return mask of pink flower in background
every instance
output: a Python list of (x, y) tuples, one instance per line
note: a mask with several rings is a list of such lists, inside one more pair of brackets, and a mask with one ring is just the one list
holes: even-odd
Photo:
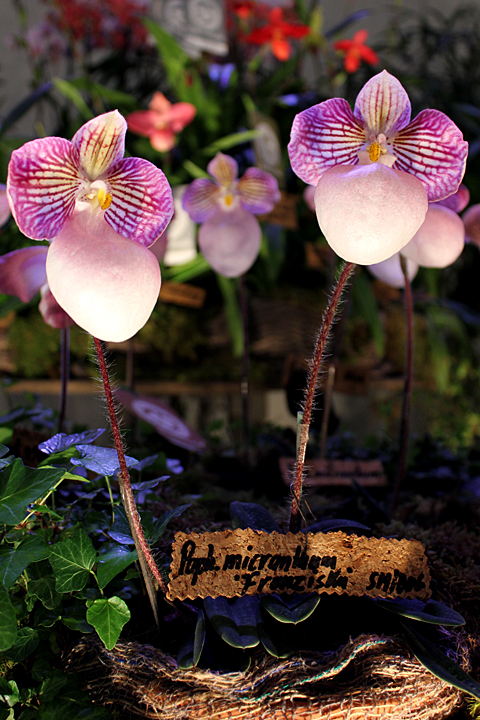
[(407, 261), (407, 270), (410, 280), (414, 278), (420, 266), (440, 269), (448, 266), (457, 260), (463, 250), (465, 242), (465, 227), (458, 215), (468, 204), (470, 195), (466, 186), (462, 184), (458, 191), (444, 200), (429, 204), (424, 222), (413, 238), (400, 252), (380, 263), (368, 266), (369, 270), (375, 277), (396, 288), (405, 287), (405, 280), (400, 262), (400, 256), (403, 255)]
[(429, 202), (445, 198), (457, 190), (464, 173), (468, 147), (459, 129), (447, 116), (437, 110), (424, 110), (410, 123), (411, 105), (407, 94), (397, 79), (384, 70), (366, 83), (357, 98), (354, 113), (345, 99), (338, 98), (330, 99), (298, 114), (293, 122), (289, 152), (293, 170), (305, 182), (316, 186), (315, 203), (318, 221), (327, 241), (339, 256), (348, 261), (367, 265), (380, 262), (395, 254), (410, 241), (424, 221)]
[(173, 214), (172, 193), (164, 174), (150, 162), (136, 158), (123, 158), (126, 121), (116, 110), (93, 119), (80, 128), (71, 141), (55, 137), (33, 140), (12, 153), (7, 180), (7, 191), (13, 215), (20, 229), (26, 236), (36, 240), (48, 239), (52, 241), (47, 251), (46, 272), (51, 293), (64, 311), (80, 326), (99, 339), (120, 342), (134, 335), (147, 321), (158, 297), (160, 286), (160, 273), (157, 260), (148, 248), (162, 233)]
[(344, 53), (344, 67), (347, 73), (355, 73), (359, 68), (362, 60), (371, 65), (376, 65), (380, 62), (377, 54), (368, 46), (364, 44), (368, 36), (368, 31), (363, 29), (356, 32), (351, 40), (347, 39), (341, 40), (333, 43), (333, 48)]
[(184, 102), (173, 104), (161, 93), (156, 92), (149, 105), (149, 110), (132, 112), (127, 118), (128, 129), (132, 132), (149, 138), (153, 148), (158, 151), (165, 152), (173, 148), (176, 143), (176, 135), (187, 125), (192, 122), (196, 114), (196, 109), (194, 105)]
[(251, 267), (259, 252), (261, 240), (261, 228), (254, 215), (270, 212), (280, 198), (277, 180), (270, 174), (255, 167), (249, 168), (241, 179), (237, 179), (238, 173), (238, 163), (230, 156), (218, 153), (209, 164), (207, 170), (211, 177), (196, 179), (187, 188), (182, 199), (183, 206), (193, 220), (201, 224), (198, 235), (199, 248), (213, 269), (225, 277), (239, 277)]

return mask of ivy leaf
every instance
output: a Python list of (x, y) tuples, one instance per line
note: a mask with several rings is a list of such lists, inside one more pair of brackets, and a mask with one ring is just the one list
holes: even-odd
[(52, 610), (59, 605), (62, 599), (62, 595), (55, 590), (55, 577), (47, 576), (31, 581), (28, 586), (28, 597), (39, 600), (47, 609)]
[(30, 563), (39, 561), (47, 558), (49, 554), (49, 549), (45, 542), (38, 536), (34, 535), (26, 538), (15, 548), (4, 547), (0, 548), (0, 580), (7, 589), (12, 586), (17, 579), (23, 572)]
[(0, 472), (0, 523), (15, 525), (21, 522), (25, 515), (26, 507), (52, 489), (64, 474), (62, 469), (48, 467), (44, 468), (33, 468), (25, 467), (21, 459), (17, 459)]
[(39, 641), (39, 635), (36, 629), (29, 627), (19, 629), (15, 643), (7, 650), (4, 653), (5, 656), (16, 663), (23, 661), (27, 657), (38, 647)]
[(68, 679), (62, 670), (53, 670), (42, 683), (39, 694), (42, 697), (42, 701), (48, 701), (54, 699), (58, 694), (61, 689), (65, 686), (68, 681)]
[(94, 629), (86, 620), (86, 609), (85, 605), (74, 605), (65, 608), (61, 615), (61, 622), (67, 627), (72, 630), (83, 633), (91, 633)]
[[(71, 458), (71, 464), (78, 466), (82, 466), (90, 470), (99, 474), (109, 476), (114, 474), (119, 469), (119, 463), (116, 449), (88, 445), (86, 444), (79, 444), (76, 447), (81, 456), (80, 458)], [(139, 461), (129, 456), (125, 456), (127, 467), (131, 467), (137, 464)]]
[[(2, 684), (0, 690), (0, 699), (10, 707), (12, 707), (20, 701), (20, 697), (19, 690), (17, 684), (14, 680), (8, 682), (2, 679)], [(11, 718), (11, 714), (7, 714), (7, 718)]]
[(108, 599), (102, 598), (95, 601), (87, 610), (87, 621), (94, 627), (107, 649), (110, 650), (115, 646), (120, 635), (121, 631), (130, 618), (131, 615), (127, 605), (121, 598), (115, 596)]
[(98, 585), (100, 589), (104, 589), (111, 580), (135, 561), (137, 560), (137, 552), (128, 550), (121, 545), (114, 548), (105, 554), (99, 555), (98, 560), (99, 560), (97, 572)]
[(15, 643), (17, 636), (17, 622), (15, 610), (10, 600), (8, 592), (4, 588), (0, 588), (0, 652), (7, 650)]
[(64, 593), (82, 590), (86, 585), (90, 571), (97, 559), (97, 554), (93, 545), (86, 532), (82, 529), (73, 538), (59, 542), (52, 546), (49, 557), (56, 579), (56, 592)]

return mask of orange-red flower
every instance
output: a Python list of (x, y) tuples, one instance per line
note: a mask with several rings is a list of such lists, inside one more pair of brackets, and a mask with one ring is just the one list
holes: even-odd
[(290, 57), (291, 49), (291, 45), (288, 38), (300, 39), (310, 33), (310, 27), (297, 23), (289, 23), (284, 20), (283, 10), (279, 7), (275, 7), (270, 12), (268, 18), (270, 23), (254, 30), (245, 37), (245, 41), (253, 44), (262, 45), (266, 43), (270, 45), (272, 51), (276, 58), (282, 61), (286, 61)]
[(171, 104), (161, 92), (156, 92), (149, 105), (149, 110), (142, 110), (133, 112), (127, 117), (128, 129), (132, 132), (149, 138), (153, 148), (161, 152), (165, 152), (173, 148), (176, 142), (176, 135), (188, 124), (192, 122), (196, 114), (196, 107), (190, 103), (184, 102)]
[(364, 30), (358, 30), (351, 40), (342, 40), (338, 41), (333, 44), (334, 49), (338, 50), (345, 53), (344, 60), (344, 64), (345, 70), (349, 73), (355, 73), (359, 68), (362, 60), (371, 65), (375, 65), (379, 63), (378, 55), (368, 46), (364, 44), (368, 36), (368, 31)]

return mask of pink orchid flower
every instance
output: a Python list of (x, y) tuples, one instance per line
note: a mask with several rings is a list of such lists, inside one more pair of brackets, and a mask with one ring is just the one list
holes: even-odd
[(7, 191), (12, 212), (20, 229), (26, 236), (36, 240), (51, 239), (46, 258), (47, 279), (52, 294), (63, 310), (81, 327), (102, 340), (120, 342), (131, 337), (146, 323), (158, 298), (161, 280), (158, 262), (148, 249), (163, 232), (173, 214), (173, 201), (171, 189), (162, 171), (145, 159), (123, 158), (127, 124), (118, 111), (111, 111), (91, 120), (78, 130), (71, 142), (57, 137), (33, 140), (12, 153), (7, 180)]
[(463, 250), (465, 242), (465, 227), (458, 215), (466, 206), (469, 201), (470, 194), (466, 186), (462, 184), (456, 193), (441, 201), (429, 204), (424, 222), (410, 242), (398, 253), (380, 263), (368, 266), (369, 271), (376, 277), (392, 287), (401, 288), (405, 286), (405, 280), (400, 262), (400, 256), (403, 255), (407, 261), (407, 271), (410, 281), (414, 278), (418, 271), (419, 266), (433, 268), (445, 268), (457, 260)]
[(289, 147), (290, 160), (294, 172), (307, 183), (316, 186), (315, 203), (318, 221), (327, 241), (339, 256), (348, 261), (366, 265), (381, 262), (396, 253), (410, 241), (424, 221), (429, 202), (445, 198), (457, 190), (464, 173), (468, 147), (459, 129), (447, 116), (437, 110), (424, 110), (410, 123), (411, 107), (408, 95), (398, 80), (384, 70), (368, 81), (358, 95), (353, 113), (345, 99), (333, 98), (299, 113), (294, 120)]
[(238, 173), (238, 163), (231, 157), (219, 152), (209, 164), (207, 169), (212, 178), (202, 178), (194, 180), (187, 188), (182, 198), (183, 207), (189, 214), (193, 221), (201, 223), (198, 235), (199, 247), (207, 261), (216, 272), (230, 278), (240, 276), (252, 266), (260, 250), (261, 238), (261, 228), (254, 215), (270, 212), (281, 197), (277, 181), (271, 174), (254, 167), (249, 168), (241, 179), (237, 179)]
[(45, 322), (56, 329), (66, 328), (74, 323), (69, 316), (58, 304), (51, 292), (47, 282), (46, 263), (48, 247), (43, 246), (33, 246), (16, 250), (6, 254), (0, 257), (0, 293), (17, 296), (23, 302), (29, 302), (40, 290), (41, 298), (39, 309)]
[(171, 150), (176, 142), (176, 135), (187, 125), (192, 122), (196, 114), (195, 106), (186, 102), (172, 104), (162, 93), (156, 91), (149, 105), (149, 110), (141, 111), (136, 111), (127, 116), (128, 129), (132, 132), (142, 136), (148, 137), (153, 148), (161, 153)]

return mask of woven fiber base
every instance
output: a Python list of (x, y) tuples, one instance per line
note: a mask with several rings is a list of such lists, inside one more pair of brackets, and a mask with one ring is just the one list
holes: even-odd
[(222, 674), (200, 669), (179, 670), (173, 658), (150, 646), (120, 640), (112, 651), (108, 651), (96, 638), (87, 636), (66, 656), (67, 671), (76, 673), (85, 689), (96, 702), (123, 710), (126, 717), (138, 717), (167, 720), (361, 720), (434, 720), (447, 717), (462, 700), (462, 693), (432, 675), (402, 646), (391, 638), (374, 635), (361, 635), (335, 653), (303, 653), (286, 660), (278, 660), (260, 653), (253, 658), (252, 667), (246, 672)]

